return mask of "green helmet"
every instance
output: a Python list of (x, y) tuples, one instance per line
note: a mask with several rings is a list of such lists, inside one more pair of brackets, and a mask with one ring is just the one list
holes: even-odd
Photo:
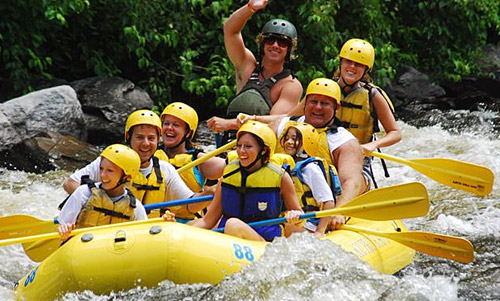
[(284, 35), (288, 37), (293, 40), (297, 38), (297, 30), (293, 24), (285, 20), (279, 19), (273, 19), (265, 24), (262, 28), (262, 34), (269, 34), (271, 33)]
[[(297, 39), (297, 30), (294, 25), (286, 20), (280, 19), (272, 19), (264, 25), (260, 34), (263, 35), (273, 34), (286, 36), (292, 41)], [(295, 46), (291, 46), (293, 47), (289, 47), (286, 57), (286, 61), (290, 61), (292, 54), (293, 50)], [(293, 45), (293, 41), (292, 44)]]
[(281, 19), (272, 19), (266, 23), (262, 29), (261, 34), (265, 35), (266, 34), (273, 34), (284, 35), (288, 37), (293, 40), (297, 38), (297, 33), (296, 29), (294, 25), (288, 21)]

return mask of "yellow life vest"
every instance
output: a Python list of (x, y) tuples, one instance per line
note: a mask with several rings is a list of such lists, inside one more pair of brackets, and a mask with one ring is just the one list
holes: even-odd
[(94, 186), (89, 185), (92, 194), (78, 215), (76, 223), (77, 228), (93, 227), (95, 226), (119, 223), (135, 220), (134, 210), (136, 206), (136, 199), (127, 189), (127, 195), (121, 199), (115, 202), (113, 202), (105, 192), (105, 191)]
[(168, 162), (169, 159), (167, 154), (161, 149), (157, 149), (155, 153), (154, 152), (154, 157), (156, 157), (160, 160), (162, 160)]
[(336, 196), (341, 195), (341, 187), (336, 168), (332, 165), (327, 165), (326, 160), (314, 157), (310, 157), (302, 161), (297, 162), (295, 168), (291, 170), (291, 174), (293, 181), (295, 190), (304, 212), (322, 210), (322, 204), (319, 204), (313, 197), (310, 187), (304, 182), (302, 174), (305, 167), (310, 164), (317, 164), (320, 168), (331, 190), (335, 202)]
[[(321, 128), (316, 128), (319, 134), (319, 144), (318, 142), (319, 147), (316, 156), (317, 157), (325, 159), (328, 165), (334, 165), (334, 160), (329, 148), (327, 135), (328, 131), (336, 132), (336, 126), (328, 126)], [(286, 153), (281, 145), (281, 143), (277, 143), (277, 145), (275, 149), (275, 153)], [(293, 118), (286, 122), (284, 128), (286, 128), (290, 125), (292, 125), (299, 123)], [(280, 141), (285, 134), (284, 130), (279, 136), (278, 141)]]
[[(164, 178), (165, 178), (160, 168), (159, 161), (157, 157), (153, 157), (152, 160), (153, 168), (151, 173), (146, 178), (142, 173), (138, 173), (133, 177), (129, 187), (130, 190), (139, 201), (144, 205), (165, 202), (165, 194), (166, 190)], [(162, 216), (161, 215), (166, 209), (155, 209), (148, 214), (149, 218)]]
[(340, 121), (340, 125), (352, 133), (358, 140), (361, 145), (370, 142), (373, 138), (373, 134), (380, 131), (379, 127), (377, 114), (372, 102), (377, 91), (379, 91), (389, 106), (392, 112), (394, 112), (394, 108), (392, 103), (386, 93), (380, 88), (371, 84), (366, 84), (353, 90), (343, 97), (340, 109), (337, 113), (336, 117)]
[[(203, 191), (204, 181), (203, 177), (199, 171), (198, 167), (194, 167), (179, 174), (188, 187), (194, 192), (199, 192)], [(168, 162), (173, 165), (177, 169), (178, 169), (195, 160), (199, 151), (191, 151), (184, 154), (178, 154), (173, 157), (168, 159)]]

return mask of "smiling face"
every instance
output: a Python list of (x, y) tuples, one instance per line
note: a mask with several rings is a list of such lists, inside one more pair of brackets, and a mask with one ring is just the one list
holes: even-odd
[(345, 58), (341, 59), (340, 69), (341, 73), (341, 77), (346, 84), (350, 85), (362, 79), (368, 67), (364, 65)]
[(106, 158), (101, 157), (100, 170), (100, 176), (102, 183), (101, 188), (106, 191), (109, 196), (116, 196), (122, 193), (124, 189), (121, 189), (121, 185), (117, 187), (117, 185), (124, 175), (123, 170), (118, 166)]
[[(259, 154), (259, 153), (264, 152), (261, 147), (257, 139), (253, 134), (245, 132), (240, 135), (237, 141), (237, 152), (239, 159), (241, 167), (246, 167), (253, 163)], [(253, 165), (260, 169), (260, 163), (256, 163), (257, 164)]]
[(299, 135), (296, 129), (292, 127), (290, 127), (287, 131), (283, 139), (282, 140), (282, 145), (284, 149), (287, 154), (292, 156), (296, 155), (300, 147), (300, 142)]
[(323, 127), (329, 125), (335, 115), (336, 109), (336, 103), (334, 106), (335, 100), (331, 97), (326, 96), (324, 95), (312, 94), (307, 96), (305, 105), (304, 109), (305, 115), (305, 122), (306, 122), (317, 128)]
[(178, 118), (171, 115), (164, 115), (162, 122), (162, 134), (163, 142), (166, 148), (172, 148), (177, 146), (182, 140), (188, 131), (188, 127), (186, 123), (182, 120)]
[(264, 36), (262, 45), (265, 57), (271, 61), (281, 62), (285, 60), (287, 53), (291, 46), (291, 40), (284, 36), (280, 36), (272, 34)]
[(157, 148), (159, 139), (157, 130), (155, 126), (141, 124), (133, 127), (132, 135), (130, 139), (130, 147), (139, 154), (141, 162), (141, 168), (149, 166), (149, 161), (155, 152)]

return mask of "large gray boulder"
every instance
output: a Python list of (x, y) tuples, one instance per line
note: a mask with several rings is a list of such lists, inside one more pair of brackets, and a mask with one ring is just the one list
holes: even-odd
[(12, 169), (20, 170), (28, 172), (42, 173), (53, 169), (75, 170), (85, 166), (99, 156), (101, 149), (98, 147), (79, 140), (72, 136), (59, 134), (54, 132), (49, 131), (38, 134), (34, 137), (25, 140), (8, 150), (0, 151), (0, 166)]
[(83, 110), (88, 131), (88, 142), (93, 144), (102, 145), (106, 145), (123, 141), (125, 123), (129, 114), (138, 109), (149, 109), (153, 106), (153, 102), (147, 92), (138, 87), (131, 81), (117, 77), (109, 78), (93, 77), (72, 82), (71, 85), (76, 91)]
[(444, 96), (446, 93), (444, 89), (437, 85), (430, 82), (429, 77), (425, 74), (411, 67), (402, 67), (396, 76), (392, 84), (392, 90), (396, 98), (405, 105), (409, 104), (415, 101), (426, 102), (431, 102), (437, 98)]
[(42, 132), (49, 131), (73, 136), (82, 139), (86, 139), (86, 128), (82, 110), (80, 103), (77, 98), (75, 92), (70, 86), (64, 85), (33, 92), (0, 104), (0, 151), (8, 149), (17, 144), (25, 140), (33, 137)]

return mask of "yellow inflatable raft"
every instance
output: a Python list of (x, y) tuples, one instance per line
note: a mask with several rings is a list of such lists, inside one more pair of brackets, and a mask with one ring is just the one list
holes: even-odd
[[(171, 222), (158, 222), (138, 225), (122, 225), (108, 229), (98, 229), (77, 235), (52, 254), (20, 280), (16, 288), (16, 298), (23, 300), (51, 300), (62, 296), (68, 292), (90, 290), (97, 294), (107, 294), (113, 291), (127, 290), (138, 286), (147, 287), (155, 287), (160, 282), (167, 279), (179, 284), (188, 283), (218, 283), (227, 276), (239, 271), (242, 266), (250, 264), (259, 259), (268, 243), (249, 241), (211, 231)], [(344, 230), (330, 232), (325, 238), (340, 246), (348, 252), (352, 252), (379, 272), (393, 274), (406, 266), (412, 261), (415, 251), (409, 248), (387, 239)], [(356, 219), (351, 219), (348, 224), (380, 231), (393, 232), (399, 227), (403, 231), (407, 230), (401, 221), (388, 221), (378, 222)]]

